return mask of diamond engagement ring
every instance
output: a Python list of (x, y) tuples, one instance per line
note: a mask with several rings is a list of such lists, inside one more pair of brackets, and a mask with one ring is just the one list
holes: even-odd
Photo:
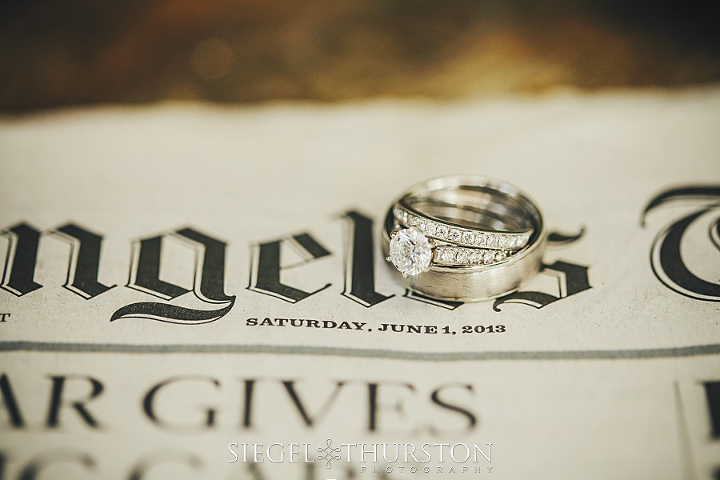
[(516, 290), (522, 281), (538, 271), (546, 241), (546, 234), (541, 213), (535, 204), (515, 187), (504, 182), (477, 176), (453, 176), (438, 178), (413, 186), (396, 200), (388, 211), (383, 230), (383, 245), (387, 259), (403, 277), (405, 283), (410, 289), (437, 299), (460, 301), (474, 301), (497, 297)]

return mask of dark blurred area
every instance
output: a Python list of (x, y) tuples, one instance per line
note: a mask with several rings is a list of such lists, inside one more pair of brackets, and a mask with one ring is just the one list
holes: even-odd
[(436, 1), (404, 0), (290, 0), (283, 2), (260, 0), (122, 0), (0, 0), (0, 111), (15, 112), (99, 103), (140, 103), (171, 99), (188, 99), (227, 103), (243, 103), (295, 99), (329, 102), (388, 96), (449, 99), (458, 97), (541, 92), (564, 85), (590, 90), (614, 87), (675, 86), (715, 82), (720, 79), (720, 18), (717, 1), (658, 2), (646, 0), (452, 0)]

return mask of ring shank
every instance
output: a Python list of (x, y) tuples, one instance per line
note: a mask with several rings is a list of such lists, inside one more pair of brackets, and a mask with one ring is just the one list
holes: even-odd
[(471, 228), (477, 228), (490, 231), (513, 233), (520, 233), (532, 229), (532, 225), (523, 217), (513, 216), (513, 211), (501, 205), (489, 203), (484, 207), (478, 207), (470, 205), (462, 205), (426, 199), (409, 199), (398, 202), (403, 206), (407, 205), (408, 211), (419, 212), (431, 219), (440, 220), (448, 224)]
[(498, 232), (515, 233), (525, 233), (536, 228), (541, 221), (539, 212), (534, 203), (518, 190), (507, 183), (483, 177), (456, 176), (439, 178), (412, 187), (396, 201), (399, 205), (413, 213), (461, 227), (476, 228)]

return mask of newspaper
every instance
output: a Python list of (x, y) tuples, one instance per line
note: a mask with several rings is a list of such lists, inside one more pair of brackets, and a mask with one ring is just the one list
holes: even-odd
[[(0, 479), (280, 479), (284, 480), (485, 478), (712, 479), (720, 472), (720, 87), (680, 91), (649, 90), (587, 94), (560, 92), (547, 96), (447, 103), (386, 101), (328, 106), (281, 104), (246, 108), (174, 103), (145, 107), (100, 107), (0, 119), (0, 251), (6, 252), (0, 294)], [(439, 302), (407, 292), (389, 271), (379, 246), (379, 225), (395, 195), (418, 181), (461, 172), (506, 180), (529, 194), (540, 206), (551, 234), (543, 270), (515, 293), (492, 301), (469, 304)]]

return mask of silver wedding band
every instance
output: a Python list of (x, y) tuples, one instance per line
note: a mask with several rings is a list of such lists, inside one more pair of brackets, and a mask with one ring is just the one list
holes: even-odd
[(440, 300), (469, 302), (495, 298), (517, 290), (522, 282), (537, 273), (540, 267), (547, 236), (541, 212), (533, 201), (515, 187), (505, 182), (478, 176), (451, 176), (438, 178), (415, 185), (402, 194), (389, 208), (383, 228), (382, 237), (383, 248), (390, 264), (408, 288), (423, 295)]

